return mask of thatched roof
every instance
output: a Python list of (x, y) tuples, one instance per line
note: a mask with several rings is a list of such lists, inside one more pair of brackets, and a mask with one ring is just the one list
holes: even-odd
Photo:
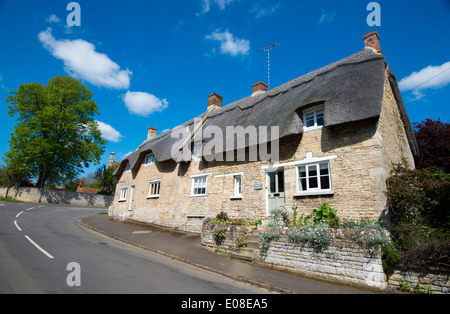
[[(383, 99), (385, 74), (388, 69), (389, 80), (395, 95), (413, 154), (417, 154), (417, 147), (411, 125), (402, 101), (395, 77), (388, 67), (383, 55), (365, 47), (365, 49), (346, 58), (297, 78), (278, 87), (261, 94), (244, 98), (215, 110), (208, 118), (204, 124), (203, 129), (209, 126), (215, 126), (221, 129), (226, 138), (225, 127), (230, 126), (254, 127), (265, 126), (279, 126), (279, 133), (280, 139), (294, 135), (300, 135), (303, 131), (303, 123), (301, 117), (301, 111), (311, 106), (319, 103), (324, 105), (324, 121), (325, 127), (364, 120), (378, 118), (380, 114)], [(173, 160), (177, 162), (183, 161), (172, 151), (180, 141), (180, 136), (172, 138), (172, 133), (181, 130), (186, 134), (192, 131), (196, 120), (192, 119), (180, 126), (144, 142), (136, 151), (124, 158), (120, 167), (116, 170), (116, 174), (120, 174), (124, 169), (126, 162), (130, 162), (131, 169), (137, 168), (144, 155), (149, 152), (153, 153), (158, 161)], [(201, 119), (203, 114), (195, 119)], [(227, 143), (225, 137), (222, 143)], [(249, 137), (248, 142), (253, 142)]]

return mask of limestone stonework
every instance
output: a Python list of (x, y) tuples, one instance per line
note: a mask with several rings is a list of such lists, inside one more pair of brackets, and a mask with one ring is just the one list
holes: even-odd
[[(336, 209), (341, 219), (359, 220), (363, 217), (379, 218), (386, 209), (385, 182), (393, 163), (405, 160), (413, 167), (414, 161), (396, 101), (391, 88), (386, 70), (386, 75), (381, 112), (378, 119), (370, 119), (328, 127), (318, 128), (280, 141), (280, 158), (274, 165), (266, 161), (245, 162), (221, 161), (207, 162), (201, 159), (178, 163), (170, 160), (147, 165), (142, 162), (136, 169), (123, 172), (119, 178), (114, 202), (110, 209), (109, 215), (119, 218), (147, 222), (199, 233), (204, 219), (214, 217), (223, 210), (231, 219), (238, 218), (249, 220), (264, 220), (269, 215), (267, 194), (268, 184), (268, 173), (276, 168), (284, 170), (285, 204), (296, 204), (300, 213), (308, 214), (323, 203), (327, 203)], [(298, 195), (297, 166), (319, 158), (324, 158), (329, 161), (331, 177), (331, 190), (328, 194), (308, 195)], [(193, 175), (207, 175), (206, 195), (192, 196)], [(234, 197), (234, 175), (241, 175), (242, 189), (241, 197)], [(150, 181), (160, 180), (159, 196), (150, 196)], [(126, 199), (120, 201), (121, 189), (128, 187)], [(363, 103), (360, 110), (364, 110)]]

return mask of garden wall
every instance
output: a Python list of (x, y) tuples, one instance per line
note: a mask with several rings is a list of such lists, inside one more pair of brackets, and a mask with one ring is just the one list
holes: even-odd
[[(104, 195), (70, 192), (55, 190), (40, 189), (35, 187), (23, 187), (18, 189), (16, 199), (20, 201), (35, 203), (60, 204), (82, 206), (104, 207), (108, 207), (113, 203), (114, 196), (108, 196)], [(7, 189), (5, 188), (0, 188), (0, 196), (5, 197)], [(9, 190), (8, 196), (13, 197), (16, 192), (14, 187)]]
[[(203, 223), (201, 235), (201, 244), (205, 246), (210, 249), (215, 249), (217, 248), (226, 252), (235, 252), (238, 250), (238, 246), (236, 242), (238, 238), (243, 240), (247, 240), (247, 234), (250, 233), (251, 228), (242, 225), (220, 224), (214, 224), (210, 223), (211, 219), (205, 219)], [(225, 230), (225, 238), (222, 242), (215, 239), (215, 233), (219, 230)]]
[[(360, 285), (378, 288), (386, 288), (387, 284), (386, 277), (383, 270), (380, 249), (371, 254), (368, 249), (363, 247), (351, 237), (353, 230), (347, 229), (328, 229), (328, 234), (330, 238), (330, 242), (328, 246), (322, 248), (308, 244), (292, 243), (288, 240), (289, 229), (277, 228), (277, 230), (272, 230), (272, 233), (278, 234), (278, 238), (271, 241), (269, 248), (266, 252), (262, 253), (261, 260), (268, 263), (284, 268), (302, 272), (310, 276), (352, 284)], [(379, 232), (375, 230), (365, 230), (366, 233)]]
[(443, 294), (449, 294), (450, 292), (449, 285), (450, 287), (450, 274), (447, 273), (424, 271), (393, 269), (388, 274), (388, 283), (389, 287), (396, 289), (402, 288), (403, 291), (422, 293)]

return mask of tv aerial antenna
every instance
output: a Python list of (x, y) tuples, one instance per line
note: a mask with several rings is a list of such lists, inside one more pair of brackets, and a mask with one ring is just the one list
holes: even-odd
[(270, 51), (274, 50), (275, 51), (279, 45), (279, 44), (274, 41), (274, 44), (264, 47), (258, 49), (258, 51), (262, 51), (267, 52), (268, 56), (268, 90), (270, 90)]

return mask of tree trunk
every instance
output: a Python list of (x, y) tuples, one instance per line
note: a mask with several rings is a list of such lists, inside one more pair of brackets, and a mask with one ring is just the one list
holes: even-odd
[(40, 188), (44, 188), (46, 178), (45, 177), (45, 170), (39, 173), (39, 175), (38, 180), (36, 186), (36, 187)]

